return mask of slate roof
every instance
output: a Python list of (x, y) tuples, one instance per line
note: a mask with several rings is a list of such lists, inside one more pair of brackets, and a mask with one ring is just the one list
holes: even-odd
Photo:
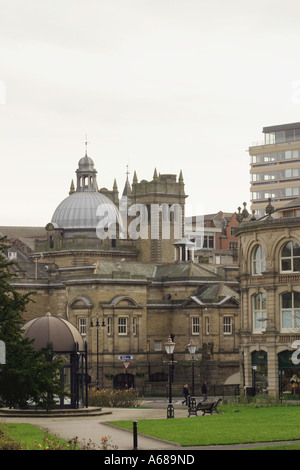
[(27, 245), (30, 249), (34, 250), (34, 243), (36, 239), (45, 239), (47, 235), (45, 227), (34, 227), (12, 226), (0, 226), (0, 237), (5, 235), (8, 239), (12, 238), (16, 238), (20, 240)]
[(214, 272), (214, 268), (204, 267), (189, 261), (169, 264), (159, 265), (148, 263), (137, 262), (107, 261), (99, 261), (95, 269), (95, 274), (97, 274), (101, 277), (108, 277), (113, 273), (115, 278), (119, 272), (120, 277), (131, 278), (142, 278), (162, 280), (173, 279), (189, 279), (220, 280), (223, 278)]

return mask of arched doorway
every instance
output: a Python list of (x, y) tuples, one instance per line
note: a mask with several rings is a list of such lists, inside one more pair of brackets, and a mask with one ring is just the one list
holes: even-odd
[(117, 389), (127, 389), (134, 388), (134, 377), (132, 374), (126, 373), (122, 373), (117, 375), (114, 377), (114, 388)]
[(252, 386), (254, 390), (255, 395), (260, 394), (267, 393), (268, 383), (268, 371), (267, 356), (267, 352), (263, 351), (252, 351)]
[(278, 360), (279, 382), (279, 396), (282, 398), (300, 398), (300, 365), (294, 364), (293, 359), (293, 355), (294, 351), (290, 351), (286, 350), (278, 354)]

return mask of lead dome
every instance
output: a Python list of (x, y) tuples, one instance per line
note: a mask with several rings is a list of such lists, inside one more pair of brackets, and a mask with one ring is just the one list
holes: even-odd
[(108, 213), (108, 219), (110, 223), (114, 223), (118, 221), (118, 211), (115, 205), (105, 196), (97, 192), (75, 192), (62, 201), (54, 212), (51, 222), (55, 228), (70, 229), (96, 229), (97, 223), (101, 220), (102, 216), (97, 216), (97, 210), (99, 210), (99, 206), (101, 206), (101, 212), (105, 209)]
[(97, 225), (104, 215), (108, 225), (119, 222), (119, 213), (117, 208), (113, 202), (107, 197), (98, 191), (97, 180), (96, 176), (97, 172), (94, 166), (94, 162), (86, 153), (84, 157), (79, 160), (76, 172), (77, 176), (77, 186), (75, 191), (73, 181), (71, 186), (70, 195), (60, 203), (53, 214), (51, 223), (55, 229), (86, 229), (90, 230), (96, 229)]

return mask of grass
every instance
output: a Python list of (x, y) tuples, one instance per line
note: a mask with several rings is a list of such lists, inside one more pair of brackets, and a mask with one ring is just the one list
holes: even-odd
[(273, 445), (256, 447), (248, 450), (281, 450), (279, 451), (286, 450), (300, 450), (300, 444), (287, 444), (285, 445)]
[(64, 440), (58, 437), (48, 433), (34, 425), (22, 423), (15, 424), (11, 423), (5, 423), (5, 432), (7, 436), (21, 443), (21, 448), (25, 450), (44, 450), (48, 448), (52, 449), (56, 447), (63, 448), (68, 448), (69, 444)]
[[(138, 433), (148, 435), (179, 444), (183, 446), (195, 446), (235, 444), (300, 440), (300, 406), (271, 406), (257, 407), (241, 405), (223, 405), (218, 408), (222, 413), (218, 414), (186, 418), (138, 420)], [(22, 448), (29, 450), (49, 449), (71, 450), (69, 445), (66, 441), (48, 433), (34, 425), (22, 423), (5, 423), (5, 431), (7, 435), (22, 444)], [(267, 450), (300, 450), (300, 443), (280, 445), (276, 444), (270, 446), (258, 446), (254, 449)], [(132, 420), (128, 421), (111, 421), (110, 423), (132, 431)]]
[[(237, 406), (224, 406), (218, 408), (224, 413), (218, 414), (186, 418), (162, 419), (152, 419), (138, 421), (138, 432), (144, 434), (162, 439), (179, 444), (183, 446), (200, 446), (280, 441), (300, 439), (300, 407), (294, 406), (275, 406), (254, 408), (241, 405)], [(112, 424), (132, 430), (132, 421), (113, 421)]]

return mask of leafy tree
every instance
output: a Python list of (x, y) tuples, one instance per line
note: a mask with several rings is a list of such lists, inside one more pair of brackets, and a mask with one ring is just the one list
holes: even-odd
[(49, 410), (54, 404), (53, 395), (63, 395), (63, 386), (59, 379), (59, 373), (62, 363), (58, 360), (52, 361), (50, 347), (36, 352), (33, 347), (33, 341), (24, 337), (21, 327), (24, 323), (23, 315), (29, 302), (32, 301), (32, 293), (22, 294), (18, 293), (10, 283), (13, 276), (11, 268), (15, 262), (7, 260), (5, 254), (9, 248), (5, 238), (0, 238), (0, 339), (6, 344), (6, 364), (0, 367), (0, 401), (3, 406), (15, 406), (26, 407), (29, 400), (33, 401), (38, 405)]

